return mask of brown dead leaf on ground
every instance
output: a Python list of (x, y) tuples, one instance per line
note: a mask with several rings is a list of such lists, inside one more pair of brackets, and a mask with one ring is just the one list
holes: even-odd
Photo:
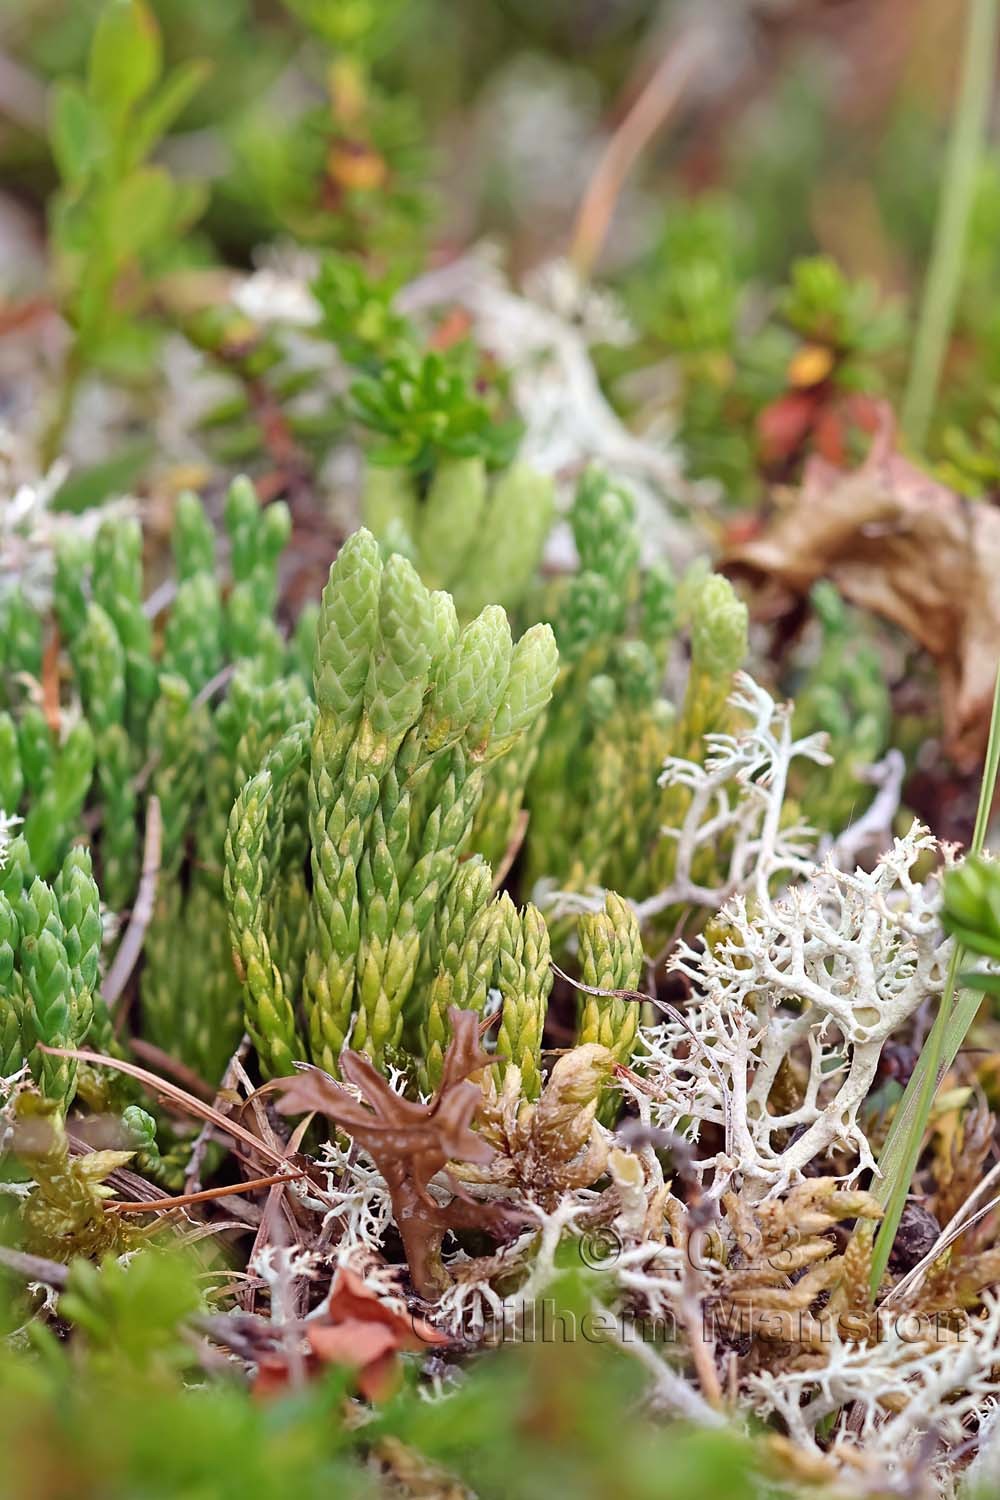
[(429, 1299), (440, 1295), (451, 1282), (441, 1262), (440, 1247), (444, 1234), (452, 1229), (501, 1227), (503, 1211), (465, 1197), (459, 1185), (452, 1180), (454, 1198), (443, 1206), (428, 1192), (429, 1181), (450, 1162), (486, 1162), (494, 1156), (491, 1145), (470, 1126), (484, 1099), (479, 1085), (465, 1080), (489, 1065), (491, 1060), (479, 1045), (479, 1014), (453, 1007), (448, 1011), (453, 1034), (444, 1058), (441, 1084), (429, 1103), (411, 1101), (398, 1094), (364, 1056), (348, 1049), (339, 1060), (343, 1077), (361, 1093), (362, 1101), (318, 1067), (300, 1064), (301, 1072), (265, 1086), (282, 1094), (278, 1107), (284, 1114), (319, 1112), (346, 1130), (370, 1156), (386, 1182), (413, 1283), (419, 1295)]
[[(307, 1374), (317, 1375), (325, 1365), (335, 1364), (355, 1371), (357, 1392), (372, 1403), (384, 1400), (395, 1391), (400, 1375), (398, 1355), (403, 1351), (418, 1352), (451, 1343), (450, 1339), (423, 1320), (393, 1306), (378, 1295), (357, 1273), (346, 1266), (338, 1268), (323, 1315), (310, 1320), (306, 1330), (309, 1353), (306, 1365)], [(288, 1359), (278, 1354), (261, 1359), (253, 1389), (256, 1395), (265, 1397), (283, 1392), (292, 1381)]]
[(969, 502), (920, 469), (896, 449), (894, 418), (884, 404), (868, 458), (850, 473), (816, 456), (807, 463), (799, 500), (777, 516), (767, 532), (732, 549), (723, 561), (727, 570), (773, 584), (802, 597), (820, 577), (830, 578), (849, 602), (880, 615), (904, 629), (933, 657), (939, 673), (947, 749), (960, 770), (973, 770), (982, 760), (988, 734), (1000, 638), (1000, 511), (983, 502)]

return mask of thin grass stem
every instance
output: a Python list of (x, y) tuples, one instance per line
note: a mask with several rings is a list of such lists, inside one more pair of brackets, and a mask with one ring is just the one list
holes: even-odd
[[(953, 950), (938, 1012), (911, 1079), (899, 1103), (879, 1159), (882, 1176), (871, 1189), (885, 1209), (873, 1250), (870, 1285), (873, 1297), (881, 1283), (917, 1165), (927, 1125), (942, 1073), (948, 1069), (979, 1009), (982, 997), (972, 992), (961, 992), (956, 1000), (955, 987), (965, 953), (959, 944)], [(982, 853), (1000, 767), (1000, 673), (998, 669), (984, 770), (970, 853)], [(868, 1222), (858, 1233), (874, 1233)]]
[(907, 387), (902, 408), (902, 428), (913, 447), (920, 450), (926, 442), (960, 288), (967, 231), (985, 138), (995, 65), (1000, 0), (969, 0), (958, 98), (950, 139), (930, 261), (921, 302)]

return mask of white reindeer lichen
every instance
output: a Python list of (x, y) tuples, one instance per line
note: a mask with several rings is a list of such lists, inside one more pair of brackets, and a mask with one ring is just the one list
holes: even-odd
[[(640, 923), (676, 905), (716, 909), (735, 893), (749, 889), (768, 889), (776, 879), (810, 874), (815, 867), (810, 857), (814, 844), (814, 832), (807, 824), (781, 825), (788, 775), (793, 762), (801, 757), (820, 765), (830, 764), (822, 733), (793, 740), (791, 730), (791, 704), (778, 705), (747, 673), (736, 673), (730, 704), (749, 718), (748, 726), (733, 734), (707, 734), (704, 764), (672, 756), (665, 761), (659, 785), (685, 787), (692, 795), (679, 827), (661, 829), (662, 836), (676, 842), (675, 875), (670, 887), (636, 905)], [(699, 855), (708, 848), (727, 849), (727, 866), (721, 880), (708, 884), (698, 883), (691, 874)]]
[(337, 1244), (339, 1258), (348, 1257), (358, 1246), (373, 1252), (381, 1250), (386, 1233), (392, 1222), (392, 1205), (386, 1183), (366, 1152), (349, 1144), (342, 1144), (335, 1138), (322, 1147), (322, 1165), (326, 1173), (327, 1203), (323, 1226), (324, 1236), (331, 1233)]
[[(660, 836), (675, 843), (674, 877), (669, 886), (634, 904), (641, 925), (671, 908), (691, 907), (714, 912), (735, 893), (809, 874), (814, 870), (815, 831), (805, 823), (781, 823), (789, 772), (795, 759), (805, 759), (820, 765), (829, 764), (823, 733), (792, 739), (791, 704), (779, 704), (746, 673), (738, 672), (730, 704), (749, 721), (735, 733), (707, 734), (705, 762), (668, 756), (659, 778), (660, 787), (682, 787), (691, 794), (678, 827), (662, 827)], [(551, 881), (539, 881), (532, 898), (554, 918), (603, 908), (607, 891), (594, 885), (585, 891), (557, 890)], [(693, 872), (708, 851), (726, 862), (713, 881), (697, 880)]]
[[(696, 999), (678, 1019), (646, 1030), (643, 1039), (648, 1052), (643, 1089), (652, 1096), (652, 1123), (698, 1138), (707, 1122), (726, 1127), (726, 1150), (699, 1161), (700, 1171), (714, 1171), (713, 1193), (720, 1193), (736, 1175), (752, 1194), (776, 1194), (800, 1179), (809, 1163), (840, 1147), (854, 1157), (848, 1178), (876, 1168), (869, 1142), (858, 1122), (858, 1112), (873, 1085), (882, 1049), (889, 1036), (908, 1021), (921, 1002), (942, 992), (950, 947), (940, 930), (938, 880), (917, 883), (910, 872), (919, 855), (936, 847), (929, 833), (915, 822), (905, 837), (896, 840), (872, 873), (838, 871), (829, 860), (774, 898), (762, 869), (751, 896), (735, 895), (720, 913), (729, 935), (703, 953), (682, 944), (670, 962), (696, 986)], [(808, 1056), (808, 1076), (798, 1104), (783, 1112), (770, 1114), (767, 1103), (781, 1067), (794, 1051)]]
[[(865, 1344), (835, 1340), (827, 1348), (825, 1361), (818, 1367), (752, 1374), (748, 1384), (749, 1402), (759, 1416), (779, 1416), (793, 1442), (804, 1452), (827, 1453), (852, 1473), (862, 1466), (873, 1480), (868, 1489), (899, 1489), (899, 1481), (918, 1465), (926, 1481), (930, 1455), (967, 1440), (971, 1424), (988, 1414), (1000, 1392), (1000, 1301), (987, 1294), (982, 1316), (970, 1320), (963, 1329), (935, 1336), (924, 1327), (917, 1338), (905, 1320), (886, 1323), (877, 1342)], [(849, 1424), (842, 1423), (828, 1450), (817, 1435), (821, 1424), (839, 1410), (854, 1407), (859, 1415)], [(945, 1475), (937, 1476), (942, 1492), (950, 1488)]]
[[(358, 1249), (374, 1255), (382, 1249), (386, 1233), (393, 1222), (391, 1198), (387, 1184), (367, 1152), (354, 1144), (335, 1136), (321, 1147), (320, 1164), (326, 1175), (326, 1188), (318, 1201), (314, 1184), (297, 1183), (293, 1190), (300, 1201), (324, 1213), (320, 1241), (335, 1240), (339, 1262), (349, 1262)], [(407, 1074), (389, 1064), (385, 1079), (395, 1092), (404, 1094), (407, 1084)], [(345, 1083), (343, 1087), (360, 1100), (361, 1092), (355, 1085)]]

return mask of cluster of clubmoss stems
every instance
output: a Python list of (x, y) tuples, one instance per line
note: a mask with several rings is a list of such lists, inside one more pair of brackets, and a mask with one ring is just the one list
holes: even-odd
[[(556, 668), (556, 646), (547, 626), (531, 630), (515, 645), (503, 610), (489, 606), (462, 630), (450, 595), (429, 592), (407, 559), (394, 553), (385, 564), (373, 535), (360, 531), (346, 543), (331, 570), (317, 625), (314, 672), (317, 714), (265, 757), (234, 806), (227, 848), (227, 879), (234, 945), (246, 983), (248, 1019), (267, 1071), (277, 1072), (306, 1052), (331, 1071), (347, 1042), (380, 1061), (416, 1039), (427, 1018), (410, 1000), (419, 975), (432, 964), (436, 927), (459, 868), (480, 799), (486, 765), (513, 749), (529, 733), (548, 701)], [(299, 944), (285, 942), (285, 963), (294, 957), (302, 971), (302, 1004), (278, 961), (276, 915), (290, 878), (302, 887), (302, 871), (285, 854), (288, 797), (299, 774), (305, 783), (311, 890)], [(461, 914), (471, 925), (480, 905), (468, 893)]]
[[(504, 856), (523, 803), (532, 814), (521, 873), (526, 891), (540, 877), (579, 891), (598, 884), (639, 898), (669, 881), (672, 846), (659, 831), (682, 816), (680, 796), (656, 784), (665, 754), (702, 754), (705, 734), (726, 727), (729, 683), (745, 652), (745, 614), (725, 580), (703, 575), (688, 602), (692, 657), (685, 700), (678, 716), (660, 693), (678, 611), (674, 581), (666, 567), (641, 568), (632, 504), (626, 493), (593, 470), (581, 481), (571, 517), (580, 560), (553, 613), (561, 660), (549, 626), (534, 626), (514, 645), (504, 610), (489, 605), (462, 628), (463, 609), (445, 591), (430, 592), (408, 560), (362, 531), (348, 541), (335, 564), (318, 613), (287, 646), (273, 624), (279, 555), (290, 523), (282, 505), (261, 509), (249, 484), (235, 484), (224, 508), (233, 583), (220, 588), (213, 526), (193, 495), (178, 502), (174, 539), (178, 589), (165, 620), (154, 627), (143, 606), (141, 535), (130, 522), (102, 528), (92, 549), (71, 545), (58, 556), (58, 625), (69, 646), (68, 678), (85, 712), (59, 734), (27, 697), (0, 718), (0, 793), (8, 811), (26, 805), (25, 842), (31, 874), (51, 875), (90, 816), (104, 900), (127, 909), (137, 890), (145, 798), (155, 792), (163, 819), (157, 904), (146, 939), (140, 1015), (146, 1036), (209, 1079), (218, 1078), (245, 1021), (270, 1074), (307, 1055), (335, 1072), (341, 1048), (353, 1044), (381, 1062), (408, 1053), (432, 1087), (444, 1056), (449, 1005), (484, 1009), (500, 996), (499, 1056), (515, 1058), (534, 1089), (549, 988), (548, 950), (569, 935), (565, 923), (550, 934), (536, 909), (494, 895), (490, 867)], [(475, 539), (443, 522), (468, 497), (492, 514), (499, 486), (532, 488), (514, 469), (490, 488), (479, 464), (450, 459), (406, 515), (443, 579), (467, 562)], [(2, 621), (12, 666), (40, 680), (46, 635), (38, 617), (15, 595)], [(616, 1035), (632, 1026), (635, 1008), (619, 1001)], [(314, 698), (299, 669), (310, 646)], [(400, 479), (385, 475), (382, 496), (399, 491)]]
[[(628, 494), (597, 471), (587, 471), (580, 483), (570, 515), (581, 567), (562, 586), (551, 607), (561, 658), (560, 676), (528, 782), (526, 800), (531, 815), (523, 868), (529, 888), (541, 880), (562, 890), (618, 889), (638, 901), (670, 884), (674, 844), (662, 837), (662, 828), (679, 826), (690, 793), (658, 785), (665, 758), (671, 754), (701, 761), (706, 753), (706, 736), (733, 727), (728, 698), (747, 649), (747, 611), (725, 578), (698, 570), (679, 587), (664, 563), (642, 568), (633, 504)], [(679, 712), (663, 694), (665, 669), (680, 623), (688, 626), (690, 657), (686, 690)], [(494, 800), (502, 806), (507, 793), (494, 772)], [(723, 870), (726, 850), (716, 849), (710, 858)], [(560, 945), (572, 932), (566, 921), (556, 931)]]
[[(498, 995), (497, 1068), (516, 1062), (530, 1096), (540, 1088), (543, 1031), (552, 979), (549, 932), (540, 910), (494, 894), (490, 864), (468, 854), (487, 773), (508, 770), (508, 795), (518, 799), (523, 788), (509, 767), (525, 768), (559, 665), (553, 633), (545, 624), (531, 628), (514, 644), (504, 611), (490, 605), (462, 629), (450, 595), (429, 592), (410, 563), (396, 552), (385, 562), (373, 536), (363, 530), (347, 540), (331, 570), (317, 625), (314, 670), (316, 717), (291, 729), (265, 756), (237, 799), (228, 827), (226, 883), (234, 951), (244, 983), (247, 1022), (266, 1073), (281, 1074), (305, 1056), (335, 1074), (343, 1047), (361, 1049), (378, 1064), (413, 1063), (421, 1083), (430, 1090), (440, 1081), (452, 1005), (485, 1013), (492, 993)], [(289, 860), (285, 843), (303, 781), (309, 837), (309, 900), (294, 943), (280, 938), (277, 912), (288, 907), (288, 882), (305, 891), (300, 853)], [(294, 956), (302, 976), (301, 997), (287, 966)]]
[(77, 1048), (89, 1040), (106, 1040), (111, 1024), (98, 990), (102, 928), (100, 901), (88, 851), (78, 846), (70, 850), (52, 884), (32, 874), (30, 852), (22, 834), (8, 846), (0, 873), (0, 1078), (16, 1075), (27, 1061), (43, 1094), (64, 1114), (76, 1093), (77, 1069), (74, 1061), (40, 1051), (39, 1046)]
[[(146, 608), (142, 532), (132, 518), (109, 518), (91, 542), (69, 532), (56, 549), (52, 620), (18, 589), (5, 596), (0, 612), (4, 670), (0, 679), (0, 809), (23, 818), (18, 844), (27, 876), (50, 882), (79, 844), (90, 844), (104, 908), (125, 916), (137, 900), (150, 796), (158, 799), (162, 828), (157, 857), (156, 904), (144, 947), (141, 1002), (133, 1017), (146, 1036), (207, 1079), (218, 1079), (242, 1028), (241, 990), (232, 970), (222, 889), (222, 864), (227, 817), (246, 765), (256, 763), (264, 744), (301, 716), (310, 697), (295, 641), (286, 645), (274, 623), (278, 561), (290, 531), (290, 514), (282, 504), (262, 508), (250, 483), (240, 479), (231, 488), (224, 505), (229, 581), (217, 555), (216, 531), (201, 501), (189, 493), (177, 500), (172, 536), (177, 580), (172, 598), (156, 617)], [(42, 1025), (46, 1041), (81, 1042), (81, 1027), (62, 1018)], [(14, 1023), (6, 1014), (7, 1060), (15, 1058)], [(28, 1034), (21, 1051), (30, 1056), (34, 1043)]]
[(451, 591), (460, 619), (469, 619), (490, 603), (512, 610), (520, 606), (536, 574), (555, 511), (552, 480), (519, 463), (490, 478), (482, 458), (441, 456), (430, 475), (420, 484), (408, 469), (372, 464), (366, 475), (363, 503), (364, 521), (384, 548), (407, 556), (428, 586)]

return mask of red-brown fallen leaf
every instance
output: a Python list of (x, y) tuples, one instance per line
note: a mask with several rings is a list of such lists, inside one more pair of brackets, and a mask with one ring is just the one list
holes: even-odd
[(404, 1350), (414, 1351), (448, 1344), (451, 1340), (423, 1320), (399, 1309), (382, 1299), (349, 1267), (340, 1267), (328, 1300), (326, 1319), (312, 1321), (306, 1334), (311, 1351), (321, 1362), (345, 1365), (356, 1369), (359, 1393), (372, 1402), (385, 1400), (396, 1387), (401, 1374), (397, 1354)]
[[(402, 1373), (397, 1355), (404, 1350), (413, 1352), (450, 1343), (450, 1339), (425, 1321), (386, 1302), (349, 1267), (338, 1268), (323, 1314), (310, 1320), (305, 1333), (309, 1349), (304, 1361), (305, 1373), (313, 1378), (330, 1363), (354, 1370), (357, 1392), (371, 1403), (385, 1400), (394, 1392)], [(290, 1386), (291, 1372), (288, 1360), (278, 1353), (262, 1357), (254, 1384), (254, 1394), (264, 1399), (284, 1392)]]
[(283, 1395), (288, 1391), (291, 1381), (288, 1361), (279, 1354), (262, 1355), (258, 1360), (256, 1374), (253, 1380), (252, 1391), (255, 1399), (266, 1400)]
[(448, 1336), (435, 1329), (423, 1319), (402, 1311), (382, 1298), (355, 1272), (348, 1267), (339, 1267), (328, 1301), (328, 1318), (330, 1323), (362, 1322), (371, 1325), (381, 1325), (389, 1331), (397, 1348), (415, 1350), (431, 1345), (443, 1345), (450, 1342)]
[(383, 1325), (353, 1319), (334, 1325), (315, 1324), (306, 1332), (310, 1350), (324, 1362), (348, 1365), (363, 1371), (371, 1364), (382, 1361), (385, 1354), (396, 1353), (396, 1338), (391, 1329)]
[(809, 452), (818, 453), (834, 465), (841, 466), (846, 462), (853, 434), (872, 433), (878, 426), (879, 404), (867, 395), (840, 391), (829, 381), (813, 385), (795, 385), (762, 409), (757, 418), (758, 455), (767, 470), (779, 469)]
[(870, 396), (859, 393), (851, 393), (823, 406), (818, 415), (812, 432), (811, 443), (814, 451), (834, 466), (843, 467), (848, 461), (853, 438), (862, 434), (873, 434), (878, 430), (880, 422), (880, 404)]
[(388, 1329), (354, 1322), (331, 1328), (318, 1327), (309, 1332), (309, 1342), (313, 1353), (322, 1363), (348, 1366), (357, 1369), (356, 1381), (358, 1393), (373, 1404), (388, 1399), (398, 1387), (401, 1373), (392, 1334)]
[(761, 410), (757, 419), (757, 431), (758, 449), (761, 462), (768, 467), (786, 461), (798, 452), (808, 437), (816, 417), (821, 398), (813, 390), (793, 390), (784, 393)]
[(971, 503), (930, 477), (896, 449), (894, 420), (888, 405), (881, 404), (872, 448), (862, 466), (848, 472), (816, 456), (808, 460), (798, 501), (778, 515), (766, 533), (730, 550), (723, 562), (727, 569), (780, 585), (795, 595), (805, 595), (817, 579), (828, 576), (850, 602), (881, 615), (904, 629), (932, 655), (939, 671), (947, 749), (960, 769), (973, 769), (981, 761), (987, 738), (1000, 639), (1000, 512), (985, 503)]

